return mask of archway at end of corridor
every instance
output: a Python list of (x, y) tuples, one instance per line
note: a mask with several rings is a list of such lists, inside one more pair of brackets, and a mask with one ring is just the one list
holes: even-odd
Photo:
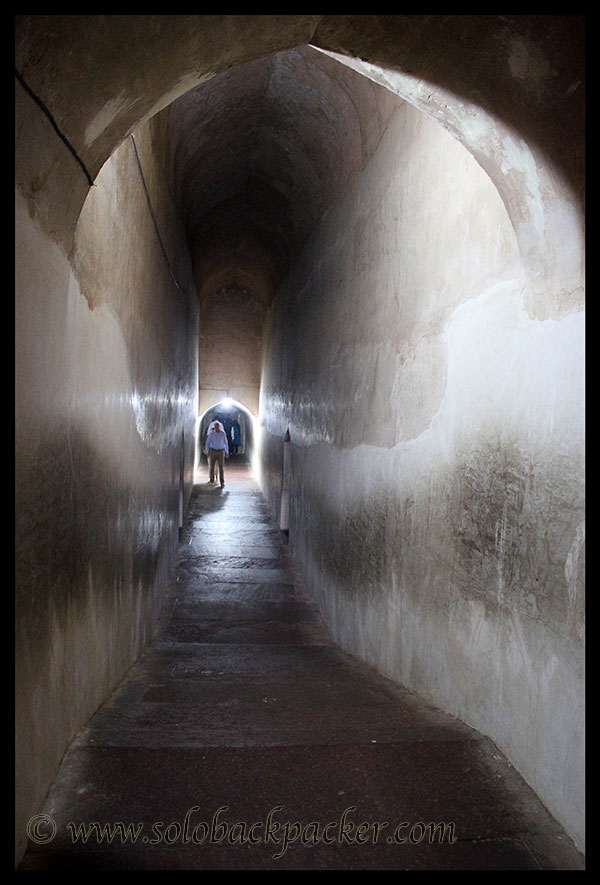
[(205, 410), (198, 418), (197, 431), (196, 476), (207, 466), (207, 459), (205, 453), (205, 445), (207, 433), (211, 423), (218, 420), (221, 424), (227, 435), (231, 459), (233, 463), (245, 463), (252, 464), (255, 448), (255, 428), (256, 416), (240, 402), (230, 397), (226, 397)]

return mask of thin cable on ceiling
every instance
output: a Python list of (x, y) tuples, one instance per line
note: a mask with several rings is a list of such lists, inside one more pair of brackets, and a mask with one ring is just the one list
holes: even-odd
[(15, 67), (15, 75), (20, 84), (42, 111), (47, 118), (57, 134), (75, 158), (85, 174), (90, 186), (94, 186), (94, 181), (87, 168), (75, 149), (60, 129), (57, 123), (49, 110), (41, 99), (36, 94), (27, 83), (21, 73)]
[(135, 139), (133, 134), (130, 135), (140, 176), (150, 213), (157, 236), (169, 272), (175, 286), (182, 295), (185, 295), (185, 292), (179, 283), (174, 272), (173, 268), (165, 247), (158, 225), (150, 197), (147, 186), (136, 144)]

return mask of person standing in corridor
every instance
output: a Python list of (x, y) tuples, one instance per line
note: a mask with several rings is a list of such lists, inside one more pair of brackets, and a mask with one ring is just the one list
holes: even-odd
[(237, 455), (239, 447), (241, 446), (241, 438), (240, 425), (236, 418), (232, 423), (231, 429), (232, 451), (230, 454)]
[(209, 467), (209, 481), (212, 486), (215, 482), (215, 465), (218, 465), (219, 478), (221, 487), (225, 485), (224, 478), (224, 459), (229, 456), (229, 449), (227, 436), (219, 422), (215, 420), (214, 425), (207, 435), (205, 449), (205, 454), (207, 455)]

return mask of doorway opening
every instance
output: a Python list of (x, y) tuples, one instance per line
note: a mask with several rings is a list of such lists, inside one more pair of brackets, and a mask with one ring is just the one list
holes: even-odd
[(241, 464), (245, 463), (252, 464), (255, 447), (255, 416), (240, 402), (230, 397), (226, 397), (210, 407), (198, 418), (197, 433), (198, 449), (197, 453), (196, 470), (203, 470), (208, 464), (205, 452), (205, 441), (210, 426), (213, 422), (218, 420), (222, 426), (227, 436), (231, 462)]

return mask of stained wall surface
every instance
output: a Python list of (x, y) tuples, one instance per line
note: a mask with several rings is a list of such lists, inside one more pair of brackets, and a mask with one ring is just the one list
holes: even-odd
[(583, 401), (583, 313), (571, 309), (540, 320), (526, 306), (531, 303), (515, 230), (497, 191), (481, 168), (452, 136), (415, 109), (405, 104), (396, 112), (377, 151), (354, 188), (316, 227), (273, 306), (271, 346), (261, 392), (263, 483), (275, 516), (279, 509), (284, 434), (290, 429), (291, 445), (290, 543), (337, 641), (381, 671), (491, 736), (562, 822), (583, 833)]
[(86, 202), (76, 232), (72, 263), (45, 236), (17, 196), (16, 328), (17, 332), (16, 492), (17, 595), (16, 599), (17, 769), (17, 841), (23, 843), (26, 822), (44, 798), (66, 746), (140, 654), (154, 631), (178, 538), (180, 494), (187, 502), (193, 479), (197, 393), (197, 344), (198, 308), (187, 251), (146, 130), (136, 133), (136, 144), (153, 208), (181, 292), (177, 289), (160, 248), (132, 141), (128, 139), (103, 168)]
[(266, 310), (264, 305), (247, 290), (231, 285), (216, 290), (213, 294), (204, 298), (200, 312), (199, 366), (200, 376), (199, 408), (201, 413), (214, 402), (224, 397), (229, 396), (244, 404), (254, 414), (258, 414), (258, 407), (262, 365), (263, 334)]

